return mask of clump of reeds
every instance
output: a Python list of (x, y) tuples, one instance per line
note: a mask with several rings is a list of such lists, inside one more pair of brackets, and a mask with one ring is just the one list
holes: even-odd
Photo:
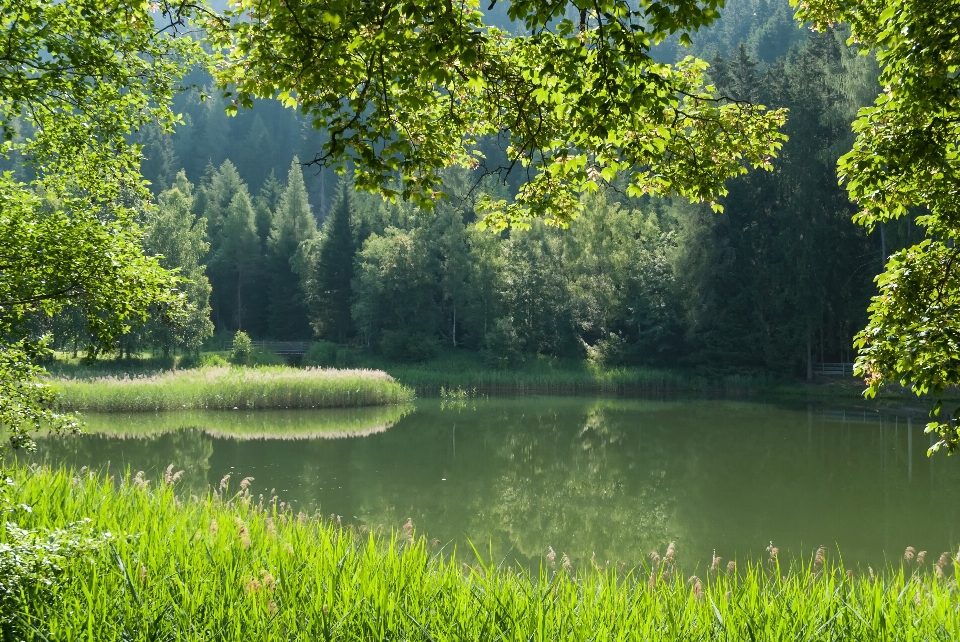
[[(707, 573), (686, 577), (679, 572), (675, 545), (635, 569), (584, 564), (577, 568), (569, 558), (548, 548), (541, 570), (531, 573), (485, 561), (474, 551), (463, 558), (418, 535), (411, 519), (387, 535), (341, 523), (341, 518), (298, 515), (272, 497), (255, 501), (250, 487), (236, 489), (227, 478), (204, 499), (178, 499), (174, 468), (155, 481), (132, 475), (116, 484), (100, 476), (41, 468), (13, 470), (8, 506), (31, 506), (6, 512), (3, 519), (42, 533), (83, 519), (91, 536), (111, 532), (108, 545), (93, 547), (83, 556), (67, 561), (42, 600), (15, 600), (6, 619), (13, 639), (73, 639), (284, 640), (614, 640), (827, 640), (958, 639), (960, 628), (954, 558), (948, 553), (934, 565), (920, 565), (916, 555), (903, 566), (868, 574), (851, 574), (820, 550), (814, 562), (783, 568), (774, 554), (756, 562), (724, 565), (716, 555)], [(0, 551), (10, 537), (0, 528)]]
[(240, 368), (217, 367), (130, 377), (105, 377), (82, 380), (61, 379), (53, 381), (60, 392), (61, 404), (65, 409), (100, 412), (133, 412), (193, 409), (239, 410), (336, 408), (404, 403), (412, 400), (413, 392), (382, 371), (368, 370), (301, 369), (284, 367)]

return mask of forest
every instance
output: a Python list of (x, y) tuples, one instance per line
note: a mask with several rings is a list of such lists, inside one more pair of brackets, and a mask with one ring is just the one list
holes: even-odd
[[(490, 173), (504, 155), (501, 141), (489, 135), (477, 143), (486, 160), (474, 169), (445, 169), (444, 196), (433, 210), (355, 190), (349, 176), (311, 162), (325, 135), (278, 101), (262, 101), (230, 118), (210, 76), (198, 69), (188, 76), (173, 105), (182, 118), (172, 135), (146, 125), (134, 137), (142, 147), (142, 169), (159, 207), (143, 210), (144, 248), (187, 279), (181, 294), (195, 304), (193, 317), (171, 326), (162, 307), (116, 342), (116, 354), (192, 352), (221, 345), (240, 329), (255, 339), (321, 340), (368, 349), (396, 362), (426, 361), (446, 348), (479, 351), (491, 367), (508, 367), (536, 354), (588, 360), (601, 364), (691, 368), (708, 373), (763, 371), (785, 376), (804, 376), (815, 362), (853, 362), (853, 336), (864, 326), (876, 276), (890, 253), (919, 240), (909, 217), (879, 226), (871, 233), (851, 221), (856, 209), (837, 180), (836, 162), (853, 145), (852, 120), (877, 95), (879, 70), (873, 56), (856, 55), (843, 30), (816, 33), (797, 29), (787, 0), (735, 0), (714, 25), (697, 33), (690, 48), (670, 39), (653, 49), (654, 57), (670, 63), (692, 54), (710, 61), (709, 78), (722, 96), (789, 111), (784, 133), (789, 137), (770, 172), (757, 171), (729, 180), (721, 214), (708, 205), (657, 196), (630, 196), (622, 179), (582, 197), (583, 211), (566, 228), (538, 220), (499, 232), (478, 228), (477, 202), (485, 194), (510, 201), (521, 183), (519, 173)], [(89, 343), (83, 313), (73, 304), (53, 317), (36, 320), (62, 350), (84, 351)], [(28, 172), (11, 157), (11, 168)]]

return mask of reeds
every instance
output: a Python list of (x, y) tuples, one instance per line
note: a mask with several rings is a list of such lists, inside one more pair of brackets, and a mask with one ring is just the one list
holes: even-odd
[(283, 367), (242, 368), (215, 367), (197, 370), (175, 371), (132, 377), (104, 377), (92, 379), (56, 379), (52, 381), (59, 390), (63, 409), (98, 412), (136, 412), (191, 409), (234, 410), (337, 408), (405, 403), (413, 399), (413, 392), (383, 372), (374, 370), (339, 370), (312, 368), (302, 369)]
[(9, 505), (30, 505), (31, 512), (16, 508), (5, 517), (28, 529), (54, 529), (83, 520), (84, 541), (94, 542), (84, 555), (65, 560), (50, 590), (16, 601), (8, 618), (13, 636), (28, 640), (402, 640), (426, 641), (467, 640), (541, 641), (570, 640), (948, 640), (960, 637), (960, 618), (953, 556), (947, 555), (940, 573), (929, 572), (912, 560), (906, 566), (869, 574), (850, 573), (823, 551), (818, 562), (782, 567), (777, 559), (723, 566), (719, 561), (699, 576), (680, 574), (674, 546), (634, 570), (585, 562), (580, 568), (565, 555), (545, 550), (546, 562), (535, 574), (480, 559), (475, 550), (462, 556), (418, 536), (411, 520), (388, 533), (342, 525), (339, 519), (294, 515), (275, 500), (252, 497), (248, 488), (233, 495), (227, 479), (208, 497), (189, 501), (176, 496), (172, 468), (163, 480), (127, 479), (116, 484), (92, 474), (20, 468), (14, 472)]

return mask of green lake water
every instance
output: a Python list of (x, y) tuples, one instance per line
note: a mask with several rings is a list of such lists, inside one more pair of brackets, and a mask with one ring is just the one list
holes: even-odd
[(651, 551), (675, 541), (681, 563), (692, 566), (707, 563), (714, 550), (725, 559), (760, 559), (771, 540), (786, 555), (810, 555), (820, 544), (840, 553), (848, 567), (898, 560), (907, 545), (927, 551), (932, 559), (960, 544), (960, 457), (925, 456), (931, 438), (923, 432), (924, 413), (815, 404), (709, 400), (632, 400), (568, 397), (474, 399), (458, 406), (427, 398), (410, 407), (328, 411), (298, 411), (86, 416), (87, 436), (43, 438), (38, 453), (49, 461), (96, 468), (144, 470), (155, 480), (169, 463), (184, 471), (184, 491), (198, 494), (230, 472), (234, 488), (242, 477), (252, 477), (253, 496), (276, 494), (299, 510), (339, 515), (348, 523), (398, 528), (410, 517), (419, 533), (462, 551), (469, 540), (498, 557), (533, 564), (551, 546), (580, 564), (589, 559), (637, 564)]

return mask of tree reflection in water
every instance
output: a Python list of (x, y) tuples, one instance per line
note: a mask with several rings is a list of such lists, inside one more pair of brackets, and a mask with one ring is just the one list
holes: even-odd
[(647, 553), (675, 541), (682, 564), (708, 564), (714, 549), (725, 559), (759, 557), (772, 539), (784, 555), (812, 553), (818, 546), (839, 547), (847, 563), (882, 563), (885, 551), (898, 558), (906, 546), (935, 551), (955, 549), (960, 533), (960, 504), (953, 494), (941, 492), (960, 482), (957, 458), (926, 458), (922, 421), (897, 413), (745, 401), (689, 400), (658, 401), (548, 397), (475, 399), (465, 404), (444, 404), (439, 400), (418, 400), (416, 409), (378, 409), (350, 415), (260, 413), (194, 420), (203, 428), (173, 430), (159, 419), (143, 419), (127, 432), (143, 438), (92, 436), (43, 440), (40, 451), (47, 459), (76, 465), (125, 466), (159, 475), (169, 462), (185, 470), (186, 489), (196, 494), (228, 472), (255, 477), (254, 495), (276, 489), (282, 500), (373, 527), (398, 528), (410, 517), (420, 533), (463, 550), (469, 541), (499, 558), (535, 564), (549, 547), (583, 565), (586, 561), (640, 563)]

